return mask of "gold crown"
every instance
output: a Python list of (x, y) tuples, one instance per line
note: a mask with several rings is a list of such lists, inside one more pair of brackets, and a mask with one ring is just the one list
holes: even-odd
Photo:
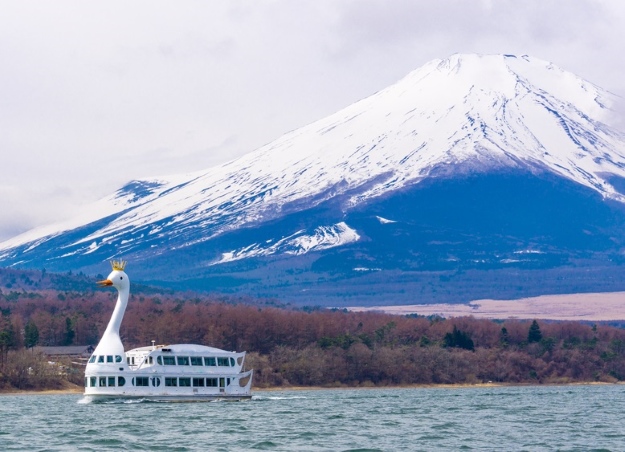
[(123, 260), (112, 260), (110, 261), (112, 269), (116, 271), (124, 271), (125, 267), (127, 262)]

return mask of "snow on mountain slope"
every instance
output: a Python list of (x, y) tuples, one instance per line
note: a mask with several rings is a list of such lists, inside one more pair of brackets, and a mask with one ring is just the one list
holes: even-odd
[(234, 261), (251, 257), (266, 256), (283, 253), (290, 255), (298, 255), (307, 253), (311, 251), (318, 251), (356, 242), (360, 237), (357, 232), (352, 229), (343, 222), (330, 226), (317, 227), (312, 235), (305, 234), (305, 231), (301, 230), (289, 236), (282, 238), (275, 243), (272, 241), (265, 243), (255, 243), (239, 249), (223, 253), (221, 259), (214, 262), (211, 265)]
[[(520, 167), (549, 171), (595, 190), (605, 197), (625, 203), (625, 199), (610, 182), (612, 176), (625, 177), (625, 136), (604, 124), (615, 96), (547, 62), (526, 56), (484, 55), (454, 55), (447, 59), (431, 61), (391, 86), (328, 117), (291, 132), (249, 154), (228, 163), (191, 174), (153, 180), (134, 181), (113, 195), (88, 207), (83, 215), (64, 223), (31, 231), (0, 244), (0, 261), (16, 257), (16, 250), (25, 255), (45, 245), (48, 240), (85, 225), (99, 223), (82, 235), (74, 235), (65, 245), (67, 256), (92, 253), (105, 245), (114, 245), (119, 252), (131, 252), (139, 247), (156, 246), (166, 238), (170, 247), (183, 247), (206, 241), (232, 230), (261, 223), (338, 196), (347, 197), (342, 208), (347, 209), (373, 197), (410, 185), (459, 165), (477, 172), (493, 168)], [(275, 243), (274, 247), (251, 244), (249, 249), (239, 249), (223, 255), (223, 261), (260, 252), (272, 254), (280, 249)], [(305, 234), (301, 232), (302, 252), (314, 250), (316, 246), (303, 244)], [(323, 243), (337, 243), (331, 234), (326, 234)], [(351, 228), (344, 224), (334, 235), (339, 236)]]

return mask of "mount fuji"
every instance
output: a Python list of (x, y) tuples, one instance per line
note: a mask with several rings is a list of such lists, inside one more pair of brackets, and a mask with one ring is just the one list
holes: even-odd
[(194, 173), (131, 181), (112, 195), (86, 207), (81, 215), (65, 222), (36, 229), (0, 243), (0, 265), (58, 271), (79, 270), (94, 274), (103, 271), (105, 260), (122, 257), (129, 260), (138, 280), (181, 288), (241, 293), (311, 304), (378, 304), (459, 301), (490, 297), (518, 297), (551, 293), (624, 290), (625, 241), (625, 134), (608, 126), (616, 96), (546, 61), (523, 55), (454, 55), (446, 59), (431, 61), (396, 83), (332, 115), (291, 132), (236, 160)]

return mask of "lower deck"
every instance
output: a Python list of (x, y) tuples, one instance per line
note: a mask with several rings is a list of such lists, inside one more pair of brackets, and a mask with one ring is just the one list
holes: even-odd
[(214, 399), (251, 397), (252, 370), (234, 375), (183, 375), (175, 376), (170, 373), (164, 374), (144, 374), (132, 372), (100, 374), (86, 374), (85, 379), (85, 395), (103, 397), (130, 397), (147, 398), (158, 397), (170, 399), (194, 399), (201, 398)]

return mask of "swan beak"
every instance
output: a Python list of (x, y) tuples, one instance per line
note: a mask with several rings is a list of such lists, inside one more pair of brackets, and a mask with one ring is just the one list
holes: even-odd
[(97, 284), (101, 287), (112, 286), (113, 284), (113, 282), (111, 280), (107, 279), (106, 280), (98, 281)]

